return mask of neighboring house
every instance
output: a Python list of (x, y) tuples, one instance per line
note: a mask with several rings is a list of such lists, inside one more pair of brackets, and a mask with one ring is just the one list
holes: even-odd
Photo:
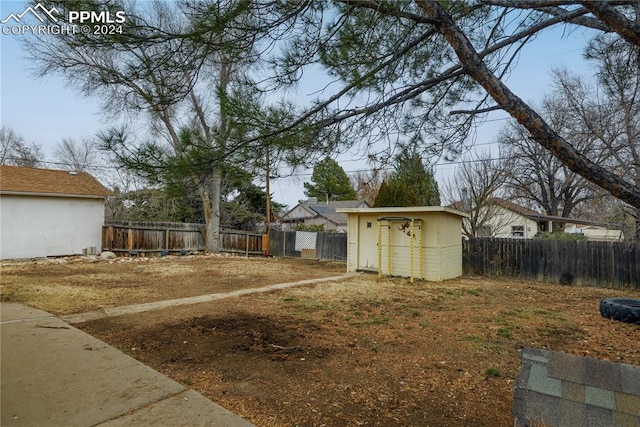
[(347, 228), (347, 214), (336, 212), (336, 209), (352, 208), (371, 208), (366, 201), (332, 201), (328, 203), (300, 203), (285, 214), (282, 218), (283, 230), (288, 230), (293, 229), (296, 225), (319, 226), (323, 226), (325, 231), (331, 231), (346, 232)]
[(486, 222), (480, 230), (482, 235), (501, 238), (532, 238), (540, 232), (553, 232), (553, 219), (550, 217), (535, 211), (516, 204), (503, 199), (493, 198), (489, 202), (491, 213), (488, 217)]
[(585, 236), (587, 240), (600, 241), (620, 241), (624, 240), (624, 235), (621, 227), (615, 229), (610, 225), (603, 225), (595, 222), (583, 221), (578, 223), (566, 223), (564, 231), (566, 233), (570, 233), (581, 234)]
[[(566, 233), (576, 233), (583, 234), (588, 240), (619, 240), (623, 236), (620, 229), (610, 229), (597, 222), (572, 218), (565, 218), (543, 214), (500, 198), (493, 198), (488, 201), (487, 206), (482, 207), (477, 217), (482, 219), (477, 231), (477, 237), (516, 238), (533, 238), (539, 233), (547, 232), (551, 233), (563, 228)], [(461, 210), (461, 203), (457, 202), (450, 206)], [(469, 230), (468, 218), (465, 218), (465, 229)]]
[(98, 252), (101, 247), (102, 226), (104, 226), (105, 198), (112, 193), (88, 173), (0, 165), (0, 259), (28, 258), (82, 254), (84, 249), (95, 247)]
[(503, 199), (493, 198), (478, 211), (469, 211), (463, 208), (462, 202), (454, 202), (449, 207), (468, 213), (468, 217), (463, 219), (463, 233), (465, 237), (473, 235), (474, 231), (471, 221), (473, 221), (476, 237), (519, 238), (533, 238), (537, 233), (546, 231), (551, 232), (553, 228), (552, 222), (548, 217), (533, 210), (526, 208)]

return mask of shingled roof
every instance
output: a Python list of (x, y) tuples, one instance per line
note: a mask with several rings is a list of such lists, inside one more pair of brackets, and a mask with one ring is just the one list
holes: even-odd
[[(323, 203), (312, 204), (306, 203), (300, 203), (284, 215), (283, 219), (287, 222), (296, 221), (313, 218), (314, 217), (322, 217), (329, 221), (330, 221), (337, 225), (346, 225), (348, 220), (347, 214), (336, 212), (336, 208), (357, 208), (363, 206), (370, 207), (366, 201), (349, 200), (351, 201), (331, 201), (327, 204)], [(292, 217), (288, 216), (298, 207), (302, 208), (309, 214), (302, 217)]]
[(113, 194), (87, 172), (72, 172), (59, 170), (41, 169), (14, 166), (0, 165), (0, 194), (15, 194), (82, 197), (105, 197)]
[[(534, 210), (521, 206), (507, 200), (499, 198), (489, 198), (485, 201), (485, 205), (497, 205), (502, 207), (510, 211), (531, 219), (545, 219), (549, 217), (544, 214), (539, 213)], [(461, 201), (456, 201), (448, 206), (461, 211), (464, 211), (463, 202)]]

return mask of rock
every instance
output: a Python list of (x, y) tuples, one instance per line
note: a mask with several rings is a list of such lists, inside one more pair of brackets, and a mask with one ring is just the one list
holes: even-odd
[(100, 254), (100, 258), (103, 260), (115, 259), (116, 258), (116, 254), (112, 252), (108, 251), (104, 251)]

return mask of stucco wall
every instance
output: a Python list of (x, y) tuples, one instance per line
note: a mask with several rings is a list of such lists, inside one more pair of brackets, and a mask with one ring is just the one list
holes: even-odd
[(104, 199), (90, 199), (1, 195), (0, 200), (0, 259), (25, 258), (81, 254), (83, 248), (95, 246), (99, 252), (101, 248), (101, 228), (104, 223)]

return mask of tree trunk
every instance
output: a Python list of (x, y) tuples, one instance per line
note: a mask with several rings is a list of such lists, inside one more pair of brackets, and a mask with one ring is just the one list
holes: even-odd
[(219, 253), (221, 248), (220, 229), (220, 211), (221, 191), (222, 179), (220, 171), (216, 170), (213, 174), (212, 180), (211, 205), (211, 210), (209, 218), (209, 222), (211, 226), (209, 237), (207, 244), (210, 253)]
[(220, 245), (220, 206), (222, 177), (220, 172), (217, 170), (212, 173), (211, 177), (207, 179), (205, 183), (201, 183), (199, 187), (203, 204), (206, 222), (205, 243), (205, 251), (208, 253), (219, 253), (221, 248)]

